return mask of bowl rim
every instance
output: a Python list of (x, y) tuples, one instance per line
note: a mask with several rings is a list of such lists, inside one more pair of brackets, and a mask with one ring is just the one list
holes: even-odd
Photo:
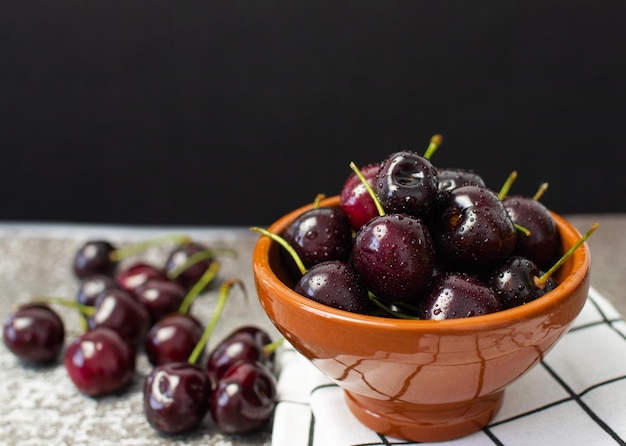
[[(355, 324), (380, 328), (393, 329), (429, 330), (440, 329), (465, 331), (497, 326), (510, 325), (512, 321), (530, 319), (547, 313), (572, 296), (579, 286), (587, 281), (590, 271), (590, 250), (585, 241), (572, 255), (568, 262), (572, 262), (572, 272), (550, 292), (540, 298), (523, 305), (488, 314), (464, 318), (437, 320), (426, 320), (406, 319), (354, 313), (324, 305), (297, 293), (278, 278), (270, 266), (268, 253), (271, 247), (278, 244), (268, 236), (260, 235), (253, 252), (254, 273), (257, 279), (261, 280), (282, 292), (272, 296), (276, 299), (320, 317), (346, 321)], [(311, 203), (288, 212), (271, 224), (266, 230), (275, 233), (282, 233), (286, 226), (301, 213), (313, 207)], [(580, 238), (582, 234), (563, 217), (550, 210), (560, 232), (571, 238)], [(340, 198), (336, 195), (320, 201), (320, 206), (338, 206)]]

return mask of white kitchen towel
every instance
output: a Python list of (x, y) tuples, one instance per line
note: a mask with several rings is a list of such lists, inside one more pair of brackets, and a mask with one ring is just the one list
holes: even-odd
[[(438, 445), (479, 446), (508, 446), (549, 445), (580, 446), (626, 445), (626, 322), (606, 298), (592, 288), (587, 303), (569, 331), (538, 365), (506, 390), (502, 408), (488, 426), (475, 433), (453, 441), (432, 443)], [(327, 379), (307, 360), (286, 343), (277, 356), (280, 373), (278, 386), (280, 399), (275, 412), (272, 434), (272, 446), (361, 446), (412, 445), (417, 444), (379, 434), (362, 425), (349, 411), (341, 389)]]

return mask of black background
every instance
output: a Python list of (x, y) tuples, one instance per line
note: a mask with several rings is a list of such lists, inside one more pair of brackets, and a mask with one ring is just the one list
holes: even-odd
[(354, 160), (358, 165), (381, 160), (394, 150), (407, 149), (423, 152), (434, 132), (444, 135), (444, 144), (432, 158), (434, 165), (473, 168), (496, 190), (513, 169), (520, 175), (511, 192), (532, 195), (543, 180), (550, 183), (542, 201), (558, 213), (626, 212), (623, 196), (626, 101), (626, 2), (556, 1), (361, 1), (357, 2), (257, 1), (58, 1), (6, 2), (0, 8), (0, 220), (160, 224), (235, 225), (268, 224), (284, 212), (313, 200), (316, 193), (337, 194)]

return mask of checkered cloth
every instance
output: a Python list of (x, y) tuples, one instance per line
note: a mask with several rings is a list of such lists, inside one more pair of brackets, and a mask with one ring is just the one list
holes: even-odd
[[(482, 445), (564, 445), (571, 446), (626, 445), (626, 321), (605, 298), (592, 288), (587, 303), (569, 331), (538, 366), (507, 388), (502, 408), (488, 426), (473, 434), (444, 444), (464, 446)], [(279, 380), (279, 402), (275, 413), (272, 436), (272, 446), (346, 446), (409, 445), (418, 444), (388, 437), (372, 431), (360, 424), (348, 409), (341, 389), (322, 375), (317, 369), (286, 343), (278, 357), (281, 370)]]

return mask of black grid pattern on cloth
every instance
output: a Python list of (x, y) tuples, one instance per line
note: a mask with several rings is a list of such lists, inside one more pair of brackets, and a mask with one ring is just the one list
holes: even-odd
[[(490, 445), (499, 446), (522, 444), (574, 444), (597, 445), (626, 445), (626, 361), (626, 322), (605, 299), (592, 288), (585, 307), (570, 329), (540, 364), (507, 389), (503, 406), (491, 423), (480, 431), (465, 438), (454, 441), (454, 445)], [(315, 446), (316, 431), (329, 428), (320, 424), (309, 400), (287, 399), (279, 400), (277, 410), (298, 411), (302, 414), (300, 428), (307, 431), (301, 435), (302, 445)], [(366, 441), (359, 441), (346, 444), (337, 443), (329, 446), (377, 446), (426, 444), (405, 441), (368, 431)], [(321, 397), (324, 391), (336, 398), (343, 393), (335, 383), (323, 383), (308, 390), (311, 398)], [(528, 392), (533, 388), (541, 388), (542, 392)], [(283, 353), (296, 355), (295, 349)]]

